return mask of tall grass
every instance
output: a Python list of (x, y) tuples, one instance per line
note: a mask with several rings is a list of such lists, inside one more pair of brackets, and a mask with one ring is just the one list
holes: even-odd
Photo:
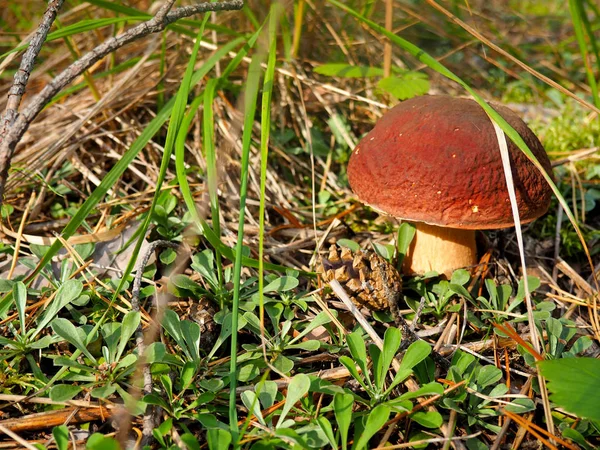
[[(594, 103), (596, 107), (600, 107), (600, 98), (598, 90), (597, 77), (600, 76), (600, 61), (599, 44), (589, 21), (586, 9), (588, 3), (584, 0), (569, 0), (569, 9), (571, 14), (572, 22), (578, 44), (585, 69), (589, 86), (591, 90)], [(590, 59), (590, 53), (593, 54), (596, 60), (598, 75), (594, 75), (594, 69), (591, 64)]]
[[(221, 79), (212, 79), (207, 82), (204, 94), (203, 122), (203, 144), (207, 168), (206, 173), (213, 230), (220, 239), (221, 234), (220, 219), (220, 212), (218, 194), (218, 172), (216, 151), (214, 143), (214, 129), (215, 125), (213, 111), (212, 107), (216, 89)], [(215, 248), (215, 255), (219, 288), (222, 289), (223, 283), (222, 257), (220, 250)]]

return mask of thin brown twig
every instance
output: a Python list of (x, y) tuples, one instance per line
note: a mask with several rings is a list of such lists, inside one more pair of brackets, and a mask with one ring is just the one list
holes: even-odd
[(114, 52), (125, 45), (138, 40), (152, 33), (161, 32), (169, 24), (186, 17), (210, 11), (237, 10), (243, 8), (243, 0), (227, 0), (219, 3), (202, 3), (181, 7), (165, 14), (165, 9), (168, 5), (163, 6), (156, 15), (149, 20), (131, 28), (117, 36), (108, 39), (73, 63), (51, 81), (44, 88), (16, 118), (8, 130), (0, 145), (0, 206), (3, 197), (5, 184), (13, 154), (18, 143), (29, 127), (31, 123), (54, 96), (95, 63), (109, 54)]
[(543, 436), (548, 436), (549, 439), (554, 440), (563, 446), (569, 449), (574, 450), (578, 448), (572, 444), (551, 433), (529, 421), (517, 414), (504, 409), (503, 413), (517, 423), (526, 429), (530, 433), (550, 449), (558, 449), (552, 442), (547, 440)]
[(11, 438), (16, 442), (23, 446), (23, 448), (34, 450), (37, 448), (18, 435), (2, 425), (0, 425), (0, 432), (4, 433), (5, 434)]

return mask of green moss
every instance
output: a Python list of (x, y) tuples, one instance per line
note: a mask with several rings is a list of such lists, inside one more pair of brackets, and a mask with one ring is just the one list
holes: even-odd
[(530, 125), (533, 130), (540, 138), (548, 153), (563, 153), (597, 146), (600, 141), (600, 121), (592, 117), (588, 117), (589, 112), (582, 109), (584, 108), (572, 101), (566, 102), (559, 115), (545, 123), (541, 120), (533, 122)]

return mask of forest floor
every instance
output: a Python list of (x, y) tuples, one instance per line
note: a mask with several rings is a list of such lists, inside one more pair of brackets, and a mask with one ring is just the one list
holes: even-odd
[[(547, 214), (522, 227), (522, 248), (514, 228), (477, 232), (478, 264), (450, 274), (399, 275), (412, 233), (410, 226), (363, 205), (349, 186), (346, 167), (357, 143), (394, 104), (422, 94), (470, 97), (467, 90), (387, 38), (363, 18), (383, 27), (386, 21), (384, 2), (346, 1), (359, 19), (334, 2), (295, 0), (283, 12), (258, 1), (248, 1), (242, 11), (215, 12), (208, 19), (196, 58), (193, 49), (204, 16), (191, 16), (130, 44), (102, 59), (53, 98), (28, 128), (14, 155), (2, 203), (0, 237), (0, 448), (86, 446), (105, 449), (146, 443), (156, 448), (381, 448), (576, 448), (600, 446), (600, 422), (554, 402), (538, 371), (536, 361), (598, 355), (597, 277), (600, 264), (600, 119), (567, 3), (556, 1), (393, 2), (388, 14), (393, 32), (444, 65), (485, 100), (507, 106), (523, 118), (545, 146), (563, 205), (554, 197)], [(66, 2), (38, 58), (22, 103), (26, 107), (62, 70), (101, 42), (149, 18), (157, 9), (147, 0), (119, 2), (94, 0)], [(374, 258), (402, 282), (397, 312), (348, 304), (348, 274), (326, 272), (340, 252), (352, 258)], [(26, 37), (35, 30), (44, 11), (38, 1), (8, 1), (0, 16), (0, 109), (4, 110)], [(593, 29), (599, 25), (598, 8), (582, 1)], [(521, 251), (525, 257), (530, 297), (525, 291)], [(237, 247), (243, 201), (243, 246)], [(541, 341), (532, 344), (531, 317)], [(568, 217), (570, 211), (580, 229), (585, 246)], [(398, 333), (399, 314), (410, 326)], [(582, 372), (575, 385), (595, 378)], [(232, 356), (238, 372), (231, 378)]]

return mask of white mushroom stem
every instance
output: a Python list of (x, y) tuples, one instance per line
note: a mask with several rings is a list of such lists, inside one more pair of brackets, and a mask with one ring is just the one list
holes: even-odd
[(435, 226), (419, 222), (414, 224), (416, 228), (416, 233), (403, 263), (403, 271), (407, 274), (423, 274), (430, 271), (435, 271), (441, 274), (445, 274), (449, 280), (453, 271), (457, 269), (475, 265), (477, 261), (475, 237), (475, 231)]

